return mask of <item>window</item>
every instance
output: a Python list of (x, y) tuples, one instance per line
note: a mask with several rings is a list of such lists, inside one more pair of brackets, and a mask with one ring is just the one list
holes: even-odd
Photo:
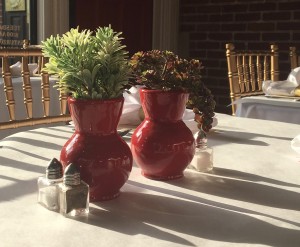
[(37, 22), (36, 20), (37, 16), (36, 12), (37, 6), (37, 0), (0, 0), (0, 47), (15, 48), (19, 48), (23, 46), (23, 40), (26, 39), (30, 41), (30, 44), (37, 44)]

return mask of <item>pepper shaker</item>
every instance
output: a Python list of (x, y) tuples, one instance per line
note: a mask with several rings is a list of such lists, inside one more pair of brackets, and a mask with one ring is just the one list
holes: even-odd
[(86, 216), (89, 212), (89, 186), (85, 182), (81, 180), (79, 171), (74, 163), (70, 163), (65, 169), (63, 181), (59, 186), (59, 195), (60, 213), (66, 216)]

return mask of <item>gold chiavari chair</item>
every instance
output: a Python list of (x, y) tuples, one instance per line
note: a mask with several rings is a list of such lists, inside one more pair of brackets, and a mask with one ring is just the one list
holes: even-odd
[[(0, 130), (30, 126), (41, 124), (49, 124), (61, 122), (67, 122), (71, 120), (69, 113), (67, 111), (67, 95), (59, 92), (59, 102), (58, 104), (60, 108), (57, 115), (50, 115), (50, 104), (51, 99), (50, 94), (51, 86), (49, 82), (50, 78), (49, 74), (41, 70), (46, 62), (46, 59), (43, 55), (40, 47), (35, 47), (25, 46), (20, 49), (14, 49), (4, 48), (0, 49), (0, 56), (2, 63), (2, 80), (0, 84), (2, 83), (1, 90), (4, 90), (5, 102), (6, 107), (0, 107), (1, 110), (6, 109), (8, 112), (9, 119), (4, 121), (1, 117), (4, 114), (0, 114)], [(14, 80), (12, 79), (11, 66), (12, 61), (16, 61), (16, 59), (21, 61), (21, 70), (20, 79), (22, 84), (22, 88), (24, 100), (23, 101), (26, 110), (26, 117), (23, 119), (17, 119), (16, 114), (16, 104)], [(37, 72), (34, 76), (40, 79), (40, 92), (41, 98), (37, 101), (33, 101), (32, 88), (32, 78), (29, 69), (29, 63), (33, 61), (38, 61), (38, 67)], [(41, 104), (43, 109), (43, 116), (35, 117), (33, 113), (33, 104)]]
[[(238, 99), (242, 97), (257, 95), (263, 95), (262, 86), (262, 82), (266, 80), (272, 80), (277, 81), (279, 80), (278, 57), (278, 45), (271, 45), (270, 50), (266, 51), (241, 51), (235, 50), (235, 46), (231, 43), (227, 43), (226, 46), (226, 53), (228, 69), (228, 75), (230, 90), (230, 97), (232, 103)], [(235, 115), (236, 108), (235, 104), (232, 104), (232, 115)]]
[(290, 62), (291, 70), (292, 70), (300, 66), (300, 55), (297, 54), (296, 46), (295, 48), (294, 46), (289, 48)]

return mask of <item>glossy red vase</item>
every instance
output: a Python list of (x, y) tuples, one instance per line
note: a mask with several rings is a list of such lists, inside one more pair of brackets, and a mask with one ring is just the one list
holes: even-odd
[(140, 94), (141, 102), (145, 115), (145, 119), (137, 128), (134, 132), (131, 141), (131, 148), (134, 160), (141, 169), (144, 176), (151, 179), (160, 180), (167, 180), (176, 179), (182, 177), (185, 169), (191, 161), (195, 152), (195, 145), (193, 135), (189, 128), (185, 124), (182, 120), (182, 117), (186, 107), (186, 103), (188, 99), (188, 94), (183, 92), (168, 92), (157, 90), (140, 89)]
[(60, 160), (65, 168), (70, 163), (75, 163), (79, 168), (82, 180), (89, 184), (90, 188), (90, 201), (94, 202), (97, 201), (109, 200), (118, 197), (120, 189), (128, 179), (132, 168), (132, 156), (131, 151), (128, 145), (117, 133), (117, 128), (123, 108), (124, 98), (105, 100), (81, 100), (68, 98), (68, 102), (71, 116), (75, 126), (75, 132), (62, 148), (60, 155)]

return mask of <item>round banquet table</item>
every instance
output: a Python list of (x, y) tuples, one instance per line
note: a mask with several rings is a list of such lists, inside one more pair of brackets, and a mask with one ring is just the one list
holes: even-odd
[[(33, 247), (39, 246), (48, 247), (68, 246), (73, 247), (112, 246), (223, 246), (274, 246), (279, 247), (300, 246), (300, 155), (291, 149), (291, 140), (300, 133), (300, 125), (279, 122), (235, 117), (217, 113), (218, 124), (208, 135), (208, 144), (214, 149), (214, 169), (209, 173), (203, 173), (190, 169), (186, 169), (183, 178), (170, 181), (153, 181), (142, 176), (139, 169), (135, 164), (126, 184), (122, 187), (120, 196), (113, 200), (103, 202), (91, 203), (89, 217), (68, 218), (44, 208), (37, 203), (37, 178), (45, 173), (46, 164), (54, 157), (58, 158), (62, 146), (73, 132), (73, 126), (55, 126), (39, 128), (13, 134), (0, 141), (0, 247), (24, 246)], [(187, 125), (195, 132), (195, 122), (187, 121)], [(130, 143), (130, 135), (124, 138)]]

